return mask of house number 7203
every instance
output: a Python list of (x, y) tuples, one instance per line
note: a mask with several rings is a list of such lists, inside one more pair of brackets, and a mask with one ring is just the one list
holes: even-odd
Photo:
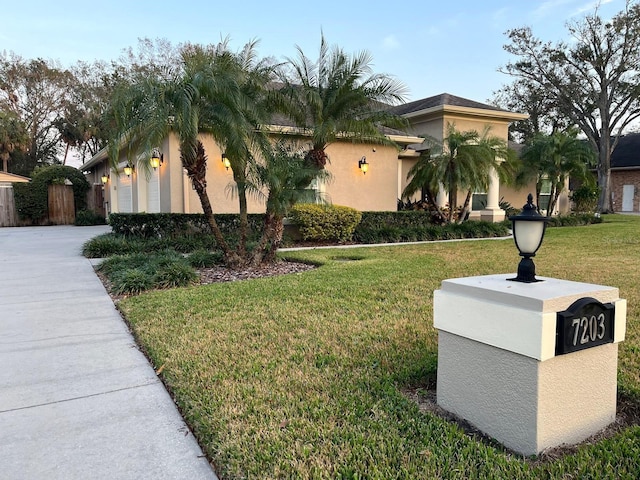
[(592, 315), (589, 317), (573, 318), (571, 326), (573, 333), (573, 346), (582, 345), (598, 340), (602, 340), (605, 336), (606, 332), (605, 321), (605, 316), (603, 312), (598, 315)]
[(615, 303), (604, 304), (590, 297), (585, 297), (574, 302), (567, 310), (557, 313), (555, 355), (562, 355), (613, 342), (614, 336)]

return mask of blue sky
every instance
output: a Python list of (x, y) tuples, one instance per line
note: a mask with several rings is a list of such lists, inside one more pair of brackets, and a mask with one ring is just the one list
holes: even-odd
[[(426, 0), (394, 2), (388, 0), (303, 2), (284, 0), (273, 2), (246, 0), (241, 2), (210, 0), (188, 0), (168, 2), (141, 0), (111, 0), (102, 2), (34, 0), (0, 0), (3, 19), (0, 31), (0, 51), (12, 51), (26, 58), (52, 58), (67, 66), (77, 60), (116, 59), (124, 48), (137, 45), (138, 38), (164, 38), (172, 42), (215, 43), (228, 35), (235, 50), (251, 39), (259, 39), (259, 54), (279, 59), (295, 55), (295, 45), (299, 45), (311, 59), (317, 55), (321, 29), (330, 44), (338, 44), (350, 53), (367, 50), (373, 55), (375, 72), (392, 74), (408, 86), (410, 101), (445, 92), (479, 101), (485, 101), (510, 78), (496, 70), (510, 60), (502, 48), (506, 41), (505, 30), (529, 25), (536, 36), (544, 40), (568, 39), (565, 24), (593, 11), (595, 2), (591, 0), (474, 0), (442, 1)], [(624, 8), (624, 0), (600, 0), (600, 14), (608, 18)]]

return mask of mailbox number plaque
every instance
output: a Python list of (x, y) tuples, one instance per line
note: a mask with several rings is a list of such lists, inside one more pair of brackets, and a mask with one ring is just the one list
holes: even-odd
[(614, 319), (615, 307), (612, 303), (604, 304), (595, 299), (588, 297), (576, 301), (565, 311), (557, 313), (556, 351), (556, 355), (565, 354), (613, 342), (614, 336)]

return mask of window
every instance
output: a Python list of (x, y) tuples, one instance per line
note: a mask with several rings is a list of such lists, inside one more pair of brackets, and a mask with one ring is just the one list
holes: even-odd
[(485, 210), (487, 203), (487, 192), (477, 192), (472, 194), (472, 210), (476, 211)]
[(540, 185), (539, 204), (538, 206), (539, 210), (547, 210), (549, 206), (550, 202), (551, 186), (551, 181), (548, 179), (542, 179)]

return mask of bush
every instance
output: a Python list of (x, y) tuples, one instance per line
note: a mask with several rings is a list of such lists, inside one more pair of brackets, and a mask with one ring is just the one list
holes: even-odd
[(218, 251), (213, 252), (203, 249), (199, 249), (194, 251), (189, 255), (187, 259), (190, 265), (196, 268), (205, 268), (212, 267), (218, 265), (223, 264), (223, 256), (222, 252)]
[(188, 263), (180, 261), (175, 261), (162, 266), (156, 271), (154, 277), (153, 276), (154, 287), (159, 288), (171, 288), (183, 286), (186, 286), (195, 282), (198, 278), (194, 270)]
[(593, 213), (596, 209), (601, 190), (597, 185), (593, 185), (583, 184), (572, 192), (569, 196), (570, 199), (573, 203), (573, 211), (577, 213)]
[[(152, 214), (146, 213), (137, 213), (131, 214), (115, 213), (110, 215), (109, 220), (113, 232), (128, 236), (147, 238), (161, 238), (192, 237), (210, 233), (210, 228), (204, 215), (200, 214), (156, 213)], [(216, 221), (225, 236), (235, 236), (240, 224), (239, 214), (215, 214)], [(250, 231), (259, 232), (263, 224), (263, 214), (252, 214), (248, 216)]]
[(127, 268), (129, 269), (122, 270), (113, 275), (111, 279), (112, 285), (112, 293), (117, 295), (128, 294), (138, 294), (152, 287), (153, 285), (153, 279), (152, 275), (142, 268)]
[(90, 210), (83, 209), (77, 212), (75, 220), (75, 226), (81, 226), (104, 225), (106, 224), (106, 220), (104, 216), (98, 214)]
[(303, 240), (308, 241), (332, 241), (343, 242), (350, 241), (357, 226), (360, 222), (362, 214), (353, 208), (334, 205), (302, 204), (298, 204), (293, 207), (291, 211), (291, 216), (294, 222), (299, 228)]
[(424, 241), (469, 238), (481, 238), (507, 236), (510, 224), (485, 222), (481, 221), (469, 221), (461, 224), (441, 225), (434, 225), (429, 222), (430, 216), (429, 212), (419, 211), (403, 211), (399, 212), (363, 212), (361, 222), (357, 227), (353, 238), (359, 243), (389, 243), (413, 241)]
[(581, 213), (579, 214), (561, 215), (553, 217), (550, 217), (548, 224), (549, 227), (577, 226), (581, 226), (593, 224), (597, 224), (602, 222), (602, 218), (592, 213)]
[(174, 250), (164, 250), (154, 254), (141, 253), (113, 256), (104, 261), (97, 269), (112, 282), (112, 292), (116, 294), (136, 294), (152, 288), (168, 288), (188, 285), (194, 282), (197, 278), (195, 271), (184, 256)]

